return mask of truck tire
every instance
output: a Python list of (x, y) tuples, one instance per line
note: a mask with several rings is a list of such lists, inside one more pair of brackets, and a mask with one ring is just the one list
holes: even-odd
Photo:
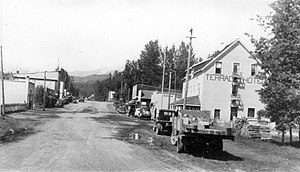
[(178, 136), (177, 147), (177, 152), (180, 153), (184, 153), (184, 145), (182, 141), (182, 136)]
[(161, 135), (162, 133), (162, 126), (159, 122), (156, 126), (156, 133), (157, 135)]
[(171, 143), (174, 147), (175, 146), (177, 145), (178, 137), (177, 139), (178, 135), (177, 137), (174, 132), (172, 132), (171, 137)]

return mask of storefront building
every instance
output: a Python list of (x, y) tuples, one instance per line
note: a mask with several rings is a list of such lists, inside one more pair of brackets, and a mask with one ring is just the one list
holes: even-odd
[[(226, 46), (216, 57), (205, 60), (190, 67), (190, 77), (188, 85), (188, 93), (187, 97), (199, 96), (199, 105), (201, 110), (209, 110), (211, 113), (211, 118), (217, 121), (228, 121), (232, 120), (236, 117), (243, 117), (256, 118), (258, 110), (263, 109), (263, 105), (259, 100), (259, 96), (257, 92), (262, 86), (264, 81), (258, 78), (257, 75), (260, 70), (255, 59), (251, 58), (251, 54), (239, 40), (237, 40)], [(184, 81), (183, 86), (183, 98), (186, 84)]]

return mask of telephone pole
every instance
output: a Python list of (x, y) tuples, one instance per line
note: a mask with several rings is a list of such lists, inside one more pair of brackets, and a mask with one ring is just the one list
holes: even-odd
[(171, 87), (171, 83), (172, 75), (172, 71), (170, 71), (169, 74), (169, 84), (168, 97), (168, 109), (170, 109), (170, 101)]
[[(162, 82), (161, 97), (161, 104), (160, 109), (162, 109), (163, 103), (163, 97), (164, 87), (164, 83), (165, 69), (165, 64), (167, 52), (166, 52), (165, 55), (162, 53), (163, 57), (163, 71)], [(166, 46), (166, 51), (167, 51), (167, 47)]]
[(45, 110), (46, 104), (46, 89), (47, 91), (46, 86), (46, 70), (44, 73), (44, 88), (43, 101), (43, 110)]
[(190, 39), (189, 46), (189, 51), (187, 65), (186, 81), (185, 88), (184, 101), (183, 105), (183, 109), (186, 110), (187, 97), (188, 91), (189, 74), (190, 62), (191, 57), (192, 41), (193, 38), (197, 38), (192, 36), (193, 30), (192, 28), (190, 31), (191, 35), (186, 37)]
[[(4, 117), (5, 113), (5, 103), (4, 88), (4, 79), (3, 64), (3, 58), (2, 49), (2, 45), (1, 46), (1, 53), (0, 51), (1, 55), (1, 72), (2, 78), (1, 76), (2, 90), (2, 104), (1, 108), (2, 106), (1, 111), (3, 113), (1, 113)], [(2, 41), (1, 43), (2, 44)]]
[(1, 53), (0, 51), (1, 55), (1, 72), (2, 76), (1, 79), (2, 89), (1, 87), (2, 91), (1, 89), (2, 95), (2, 99), (1, 114), (2, 115), (4, 116), (5, 114), (5, 102), (4, 87), (4, 79), (3, 64), (3, 58), (2, 47), (3, 49), (2, 43), (3, 45), (2, 40), (2, 28), (3, 12), (3, 7), (2, 0), (1, 1), (1, 12), (0, 27), (1, 31), (0, 29), (0, 45), (1, 43), (0, 47), (1, 45), (0, 49)]

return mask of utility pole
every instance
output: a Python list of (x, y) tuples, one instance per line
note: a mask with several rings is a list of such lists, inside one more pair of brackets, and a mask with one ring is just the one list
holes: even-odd
[(4, 79), (3, 64), (3, 59), (2, 46), (3, 48), (2, 43), (2, 28), (3, 12), (3, 7), (2, 0), (1, 1), (1, 12), (0, 27), (1, 31), (0, 29), (0, 42), (1, 46), (0, 44), (1, 48), (0, 46), (1, 51), (0, 49), (1, 53), (0, 51), (1, 55), (1, 72), (2, 76), (1, 80), (2, 84), (2, 99), (1, 114), (2, 115), (4, 116), (5, 114), (5, 102), (4, 87)]
[[(2, 45), (1, 46), (1, 70), (2, 78), (1, 76), (2, 88), (2, 105), (1, 112), (3, 113), (1, 113), (4, 117), (5, 113), (5, 102), (4, 87), (4, 79), (3, 64), (3, 56), (2, 49)], [(2, 42), (0, 43), (2, 44)]]
[(130, 88), (128, 88), (128, 101), (130, 101)]
[(172, 75), (172, 71), (170, 71), (169, 74), (169, 84), (168, 97), (168, 109), (170, 109), (170, 101), (171, 87), (171, 81)]
[(43, 101), (43, 110), (45, 110), (46, 102), (46, 89), (47, 91), (46, 86), (46, 70), (44, 73), (44, 88)]
[[(164, 81), (165, 69), (165, 65), (166, 57), (167, 53), (165, 51), (165, 55), (163, 55), (163, 69), (162, 82), (161, 97), (161, 104), (160, 109), (162, 109), (163, 103), (163, 99), (164, 85)], [(167, 52), (167, 47), (166, 50)]]
[(191, 36), (188, 36), (186, 37), (190, 39), (189, 46), (189, 51), (187, 65), (186, 81), (185, 88), (184, 101), (183, 105), (183, 109), (186, 110), (187, 97), (188, 91), (189, 74), (190, 62), (191, 57), (192, 41), (193, 38), (197, 38), (192, 36), (193, 29), (190, 30)]
[(121, 85), (121, 90), (120, 93), (122, 99), (123, 97), (123, 80), (122, 78)]

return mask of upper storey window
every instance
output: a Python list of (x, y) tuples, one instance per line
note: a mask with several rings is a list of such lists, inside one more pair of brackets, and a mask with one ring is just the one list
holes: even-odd
[(221, 74), (222, 70), (222, 62), (216, 62), (216, 68), (215, 73), (217, 74)]
[(253, 76), (257, 74), (257, 65), (255, 64), (251, 64), (251, 76)]
[(240, 72), (240, 63), (234, 63), (233, 66), (233, 73), (237, 73)]

